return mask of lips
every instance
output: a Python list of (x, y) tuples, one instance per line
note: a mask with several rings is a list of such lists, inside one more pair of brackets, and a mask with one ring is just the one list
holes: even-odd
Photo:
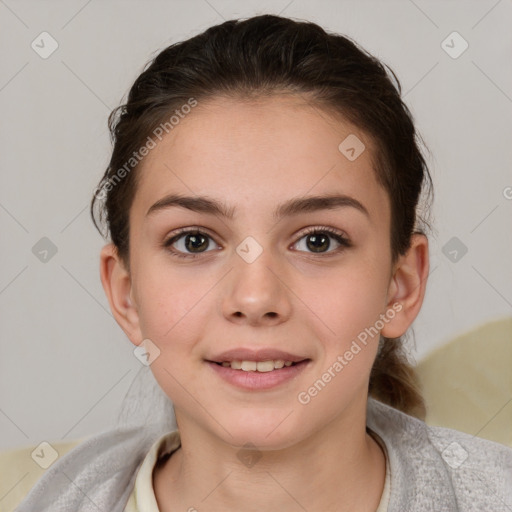
[(221, 364), (222, 362), (243, 361), (249, 361), (260, 362), (274, 360), (274, 361), (279, 360), (288, 361), (295, 363), (309, 359), (308, 357), (303, 356), (271, 348), (265, 348), (257, 350), (254, 350), (242, 348), (237, 348), (220, 353), (207, 359), (207, 361)]
[[(278, 369), (273, 369), (269, 371), (263, 371), (251, 369), (236, 369), (225, 365), (230, 363), (225, 362), (221, 364), (213, 362), (205, 362), (206, 367), (225, 382), (241, 390), (252, 392), (261, 392), (278, 388), (292, 382), (310, 367), (311, 363), (311, 359), (305, 359), (300, 362), (292, 363), (288, 366), (283, 366)], [(265, 365), (265, 362), (252, 362), (252, 366), (257, 365)], [(249, 361), (245, 361), (241, 363), (250, 365)], [(236, 364), (236, 360), (235, 362), (230, 365)]]

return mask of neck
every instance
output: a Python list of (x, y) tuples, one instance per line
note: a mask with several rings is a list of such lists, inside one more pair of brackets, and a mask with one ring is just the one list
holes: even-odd
[(240, 456), (240, 448), (231, 446), (191, 424), (180, 428), (181, 446), (164, 464), (156, 468), (153, 475), (155, 495), (161, 512), (173, 512), (177, 510), (238, 510), (257, 511), (267, 509), (278, 510), (282, 512), (304, 510), (311, 512), (330, 510), (358, 512), (373, 512), (377, 509), (383, 490), (386, 470), (384, 453), (378, 444), (366, 431), (366, 409), (356, 419), (336, 418), (319, 431), (286, 449), (249, 452), (247, 458)]

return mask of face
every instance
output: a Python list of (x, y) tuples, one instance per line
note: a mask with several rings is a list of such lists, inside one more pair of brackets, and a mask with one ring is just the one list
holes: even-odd
[[(218, 98), (201, 103), (151, 150), (140, 169), (140, 180), (130, 213), (131, 302), (137, 327), (128, 334), (135, 345), (148, 338), (161, 353), (151, 365), (155, 378), (174, 404), (179, 427), (189, 424), (238, 447), (249, 441), (263, 449), (291, 446), (318, 431), (358, 404), (366, 403), (369, 375), (376, 354), (379, 335), (367, 335), (383, 328), (382, 315), (388, 315), (391, 279), (390, 206), (386, 191), (377, 183), (371, 161), (373, 146), (368, 136), (349, 123), (334, 119), (296, 97), (277, 96), (253, 102)], [(267, 372), (243, 372), (209, 362), (230, 359), (221, 353), (235, 349), (285, 351), (304, 363)], [(367, 148), (354, 160), (350, 160), (337, 148), (348, 135), (355, 135)], [(200, 197), (219, 204), (229, 215), (223, 215), (197, 201)], [(190, 196), (193, 200), (179, 206), (167, 200), (170, 195)], [(310, 199), (322, 196), (344, 196), (326, 208), (327, 203)], [(228, 373), (237, 372), (236, 382), (228, 380)], [(297, 200), (303, 208), (285, 208)]]

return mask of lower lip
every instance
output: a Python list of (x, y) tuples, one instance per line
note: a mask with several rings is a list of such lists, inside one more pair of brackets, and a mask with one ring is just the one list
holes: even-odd
[(206, 360), (207, 365), (211, 367), (222, 379), (240, 388), (247, 390), (261, 390), (270, 389), (280, 385), (298, 376), (307, 367), (311, 360), (305, 360), (299, 363), (268, 372), (236, 370), (230, 367), (226, 367)]

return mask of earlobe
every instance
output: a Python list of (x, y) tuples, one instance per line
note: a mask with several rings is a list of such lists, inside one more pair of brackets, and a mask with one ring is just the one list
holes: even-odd
[(419, 232), (412, 235), (411, 245), (406, 254), (400, 257), (389, 285), (387, 309), (399, 310), (396, 304), (400, 304), (401, 308), (385, 326), (380, 333), (384, 336), (390, 338), (395, 338), (403, 335), (419, 313), (424, 298), (429, 268), (428, 238)]
[(102, 248), (100, 256), (100, 275), (102, 284), (110, 305), (110, 308), (115, 319), (131, 341), (137, 346), (142, 338), (140, 331), (138, 311), (133, 297), (131, 279), (130, 273), (126, 270), (124, 265), (118, 254), (116, 247), (111, 243)]

